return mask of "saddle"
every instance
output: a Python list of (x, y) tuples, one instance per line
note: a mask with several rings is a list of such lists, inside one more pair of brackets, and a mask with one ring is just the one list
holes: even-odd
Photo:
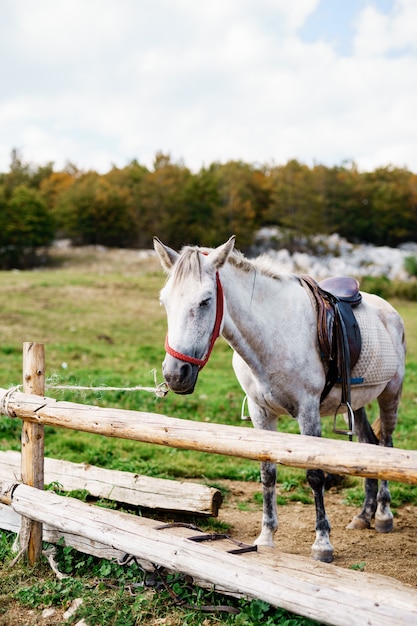
[[(303, 275), (299, 278), (303, 286), (308, 288), (316, 307), (317, 315), (318, 340), (323, 359), (328, 365), (325, 384), (321, 395), (320, 402), (325, 399), (336, 382), (341, 382), (342, 388), (341, 405), (346, 405), (350, 414), (349, 422), (353, 414), (350, 404), (351, 371), (359, 359), (362, 344), (359, 326), (352, 309), (359, 305), (362, 299), (358, 282), (355, 278), (345, 276), (328, 278), (319, 283), (309, 276)], [(336, 431), (345, 434), (352, 434), (345, 431)]]

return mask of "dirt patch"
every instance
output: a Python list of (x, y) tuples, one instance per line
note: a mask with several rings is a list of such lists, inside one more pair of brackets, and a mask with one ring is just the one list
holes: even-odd
[(0, 626), (57, 626), (64, 623), (63, 620), (63, 611), (58, 609), (54, 609), (43, 611), (28, 609), (16, 604), (16, 605), (8, 609), (6, 614), (0, 616)]
[[(417, 583), (416, 559), (417, 555), (417, 506), (407, 505), (397, 510), (395, 515), (393, 532), (385, 534), (378, 533), (372, 528), (368, 530), (346, 530), (346, 526), (359, 511), (343, 502), (343, 493), (331, 490), (325, 495), (326, 511), (332, 527), (331, 540), (334, 550), (334, 562), (337, 566), (349, 568), (362, 569), (367, 572), (386, 575), (416, 587)], [(259, 534), (261, 522), (261, 505), (254, 502), (254, 494), (261, 491), (261, 485), (254, 483), (225, 481), (224, 485), (228, 490), (228, 494), (219, 512), (219, 519), (230, 525), (230, 534), (237, 539), (251, 544)], [(315, 538), (315, 514), (314, 505), (296, 502), (278, 507), (279, 527), (276, 536), (275, 549), (282, 552), (310, 557), (311, 546)]]

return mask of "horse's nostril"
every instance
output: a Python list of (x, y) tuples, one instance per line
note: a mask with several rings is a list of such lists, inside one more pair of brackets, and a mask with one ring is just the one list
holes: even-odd
[(182, 385), (193, 379), (193, 367), (191, 364), (183, 362), (177, 360), (172, 363), (163, 363), (163, 373), (165, 381), (169, 384), (178, 385), (178, 384)]
[(176, 393), (183, 394), (188, 394), (193, 393), (197, 378), (198, 372), (198, 368), (188, 363), (182, 363), (177, 360), (172, 361), (164, 362), (163, 367), (163, 373), (165, 382), (167, 383), (170, 389)]
[(190, 364), (188, 363), (184, 363), (180, 368), (180, 373), (179, 380), (182, 382), (188, 378), (190, 376), (191, 372), (192, 369)]

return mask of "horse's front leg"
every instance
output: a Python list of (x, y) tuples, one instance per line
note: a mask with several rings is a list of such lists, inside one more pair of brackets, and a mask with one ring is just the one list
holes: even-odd
[(313, 559), (325, 562), (331, 562), (333, 558), (333, 548), (330, 542), (330, 535), (331, 527), (325, 511), (324, 500), (324, 494), (325, 476), (323, 470), (307, 470), (307, 479), (313, 491), (316, 510), (316, 538), (311, 550), (311, 555)]
[[(276, 498), (276, 466), (274, 463), (265, 461), (260, 463), (260, 468), (263, 496), (263, 506), (262, 525), (261, 532), (254, 543), (258, 545), (274, 547), (274, 535), (278, 527), (278, 522)], [(277, 417), (256, 403), (248, 396), (248, 407), (252, 422), (255, 428), (265, 430), (276, 431), (277, 425)]]
[(254, 544), (265, 546), (274, 547), (274, 535), (278, 527), (278, 522), (276, 500), (276, 464), (269, 462), (261, 462), (261, 477), (263, 493), (263, 506), (262, 527), (261, 532)]
[[(316, 539), (312, 546), (311, 555), (313, 559), (325, 562), (331, 562), (333, 558), (333, 548), (330, 542), (330, 536), (331, 526), (325, 511), (324, 498), (325, 476), (323, 470), (311, 469), (307, 471), (307, 479), (309, 484), (313, 491), (315, 503), (316, 515)], [(298, 419), (300, 427), (301, 434), (305, 435), (321, 437), (321, 428), (319, 412), (314, 411), (306, 412), (303, 417)]]

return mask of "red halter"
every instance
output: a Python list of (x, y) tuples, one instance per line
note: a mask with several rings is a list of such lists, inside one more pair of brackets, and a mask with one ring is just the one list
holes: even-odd
[(223, 317), (223, 291), (218, 272), (216, 272), (217, 297), (216, 308), (216, 319), (208, 350), (204, 358), (200, 359), (178, 352), (169, 346), (168, 339), (168, 332), (165, 341), (165, 349), (168, 354), (180, 360), (198, 366), (201, 370), (206, 364), (210, 356), (216, 340), (220, 334), (220, 330)]

